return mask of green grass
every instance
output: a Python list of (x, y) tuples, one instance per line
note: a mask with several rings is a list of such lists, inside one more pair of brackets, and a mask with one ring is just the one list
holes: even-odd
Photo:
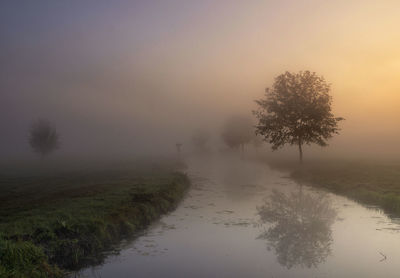
[(291, 177), (297, 181), (324, 188), (335, 193), (343, 195), (348, 197), (363, 204), (378, 206), (384, 210), (388, 214), (396, 217), (400, 217), (400, 163), (395, 163), (352, 161), (336, 161), (318, 160), (304, 163), (302, 166), (295, 163), (271, 162), (273, 166), (291, 171)]
[(0, 173), (0, 277), (62, 277), (66, 270), (74, 270), (89, 265), (99, 263), (104, 259), (104, 251), (111, 248), (122, 239), (133, 235), (161, 215), (174, 208), (182, 198), (189, 182), (185, 175), (173, 171), (172, 167), (145, 165), (125, 167), (116, 167), (110, 170), (86, 170), (82, 172), (52, 172), (36, 176), (29, 174), (12, 174)]

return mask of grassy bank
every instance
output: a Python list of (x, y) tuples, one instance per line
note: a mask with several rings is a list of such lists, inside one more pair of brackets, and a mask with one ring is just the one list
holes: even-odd
[(102, 261), (104, 252), (122, 239), (133, 235), (161, 215), (174, 208), (182, 197), (189, 184), (187, 177), (168, 167), (151, 165), (131, 166), (109, 170), (86, 170), (81, 172), (49, 173), (35, 176), (30, 173), (26, 175), (0, 173), (0, 277), (62, 277), (66, 270), (72, 270)]
[(306, 183), (310, 185), (324, 188), (335, 193), (343, 195), (348, 197), (363, 204), (378, 206), (382, 208), (385, 212), (393, 216), (400, 217), (400, 163), (369, 162), (330, 161), (321, 160), (317, 161), (306, 162), (302, 166), (295, 163), (289, 163), (273, 161), (269, 163), (274, 167), (290, 171), (292, 178), (299, 182)]

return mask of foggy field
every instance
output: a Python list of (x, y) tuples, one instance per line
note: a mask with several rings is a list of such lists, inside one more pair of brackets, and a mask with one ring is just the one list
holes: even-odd
[(398, 217), (400, 216), (400, 163), (392, 162), (353, 161), (341, 160), (316, 159), (302, 165), (280, 161), (270, 161), (271, 166), (291, 171), (291, 177), (300, 182), (319, 187), (325, 188), (335, 193), (343, 195), (367, 205), (375, 205), (381, 207), (388, 213)]
[(99, 263), (105, 257), (101, 253), (123, 238), (130, 236), (147, 225), (151, 221), (173, 208), (182, 197), (185, 190), (188, 186), (188, 181), (184, 175), (173, 172), (174, 167), (166, 164), (126, 164), (110, 167), (111, 170), (93, 168), (74, 172), (44, 171), (39, 175), (29, 174), (28, 167), (18, 175), (1, 173), (0, 178), (0, 247), (0, 277), (54, 277), (51, 275), (61, 275), (60, 269), (74, 269), (92, 263)]
[(227, 0), (109, 1), (105, 0), (67, 1), (38, 0), (34, 1), (0, 1), (0, 278), (122, 278), (126, 277), (153, 278), (311, 278), (398, 278), (400, 271), (400, 38), (400, 1), (352, 0), (347, 1), (297, 0)]

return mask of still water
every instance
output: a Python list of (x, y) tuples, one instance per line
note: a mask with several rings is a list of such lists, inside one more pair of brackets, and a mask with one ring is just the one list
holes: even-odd
[(300, 185), (288, 178), (286, 173), (273, 170), (262, 164), (245, 160), (214, 158), (188, 160), (188, 173), (192, 181), (192, 186), (185, 199), (176, 210), (153, 225), (140, 237), (134, 241), (125, 244), (119, 254), (109, 256), (103, 265), (85, 269), (74, 275), (78, 277), (175, 277), (217, 277), (221, 278), (246, 277), (352, 277), (400, 277), (400, 222), (390, 219), (378, 210), (362, 206), (343, 197)]

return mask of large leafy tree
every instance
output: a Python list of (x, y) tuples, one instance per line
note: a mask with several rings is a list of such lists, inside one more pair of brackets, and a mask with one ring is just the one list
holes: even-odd
[(321, 146), (327, 146), (327, 140), (339, 131), (338, 124), (343, 118), (334, 116), (331, 110), (332, 97), (330, 95), (330, 84), (327, 83), (324, 78), (313, 72), (307, 71), (301, 71), (297, 73), (286, 72), (276, 77), (272, 88), (267, 88), (264, 99), (255, 100), (259, 107), (254, 113), (258, 119), (258, 123), (256, 126), (256, 133), (263, 136), (265, 141), (269, 142), (275, 150), (287, 144), (298, 146), (300, 163), (303, 159), (303, 145), (314, 143)]
[(38, 153), (42, 158), (55, 150), (59, 147), (59, 137), (57, 133), (56, 129), (48, 120), (41, 119), (34, 122), (31, 127), (29, 137), (29, 142), (34, 152)]

